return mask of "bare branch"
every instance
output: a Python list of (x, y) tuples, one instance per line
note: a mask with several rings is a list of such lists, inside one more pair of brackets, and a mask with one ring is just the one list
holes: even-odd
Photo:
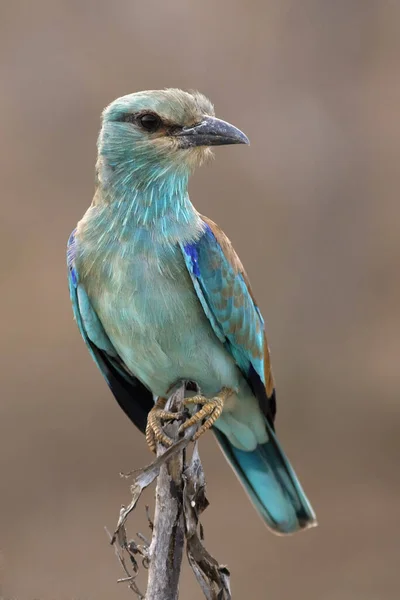
[[(191, 459), (187, 460), (186, 449), (199, 425), (195, 425), (185, 431), (183, 439), (178, 436), (179, 423), (175, 421), (164, 426), (165, 433), (175, 442), (169, 449), (157, 444), (157, 457), (153, 463), (142, 469), (131, 473), (127, 476), (137, 475), (131, 487), (132, 500), (128, 507), (122, 507), (117, 526), (111, 541), (115, 546), (116, 553), (126, 575), (123, 579), (141, 600), (178, 600), (178, 588), (184, 544), (186, 539), (188, 561), (207, 600), (231, 600), (228, 568), (220, 565), (207, 551), (202, 544), (203, 533), (199, 517), (209, 504), (205, 494), (205, 478), (196, 442)], [(137, 534), (138, 538), (144, 543), (140, 545), (133, 541), (128, 542), (125, 526), (128, 516), (135, 508), (143, 490), (153, 482), (157, 478), (155, 515), (153, 523), (146, 506), (146, 511), (152, 538), (150, 545), (142, 534)], [(182, 413), (185, 388), (183, 384), (170, 398), (165, 410)], [(141, 557), (142, 566), (149, 570), (147, 591), (145, 597), (140, 591), (135, 581), (139, 568), (137, 557)], [(125, 555), (129, 556), (130, 570), (125, 559)]]
[[(171, 459), (160, 467), (156, 491), (156, 500), (153, 535), (150, 550), (151, 561), (149, 570), (146, 600), (178, 600), (178, 588), (185, 535), (182, 500), (183, 490), (183, 480), (182, 475), (184, 463), (183, 450), (175, 453)], [(165, 409), (176, 413), (183, 408), (184, 388), (183, 386), (170, 398)], [(174, 422), (165, 427), (165, 432), (171, 439), (177, 440), (179, 423)], [(167, 453), (162, 445), (157, 444), (157, 457), (163, 457)], [(187, 431), (184, 439), (189, 441), (194, 432)]]
[[(231, 600), (230, 583), (230, 573), (226, 566), (221, 566), (208, 552), (202, 544), (203, 532), (200, 526), (199, 515), (210, 505), (205, 494), (205, 477), (196, 442), (190, 464), (184, 470), (184, 492), (183, 497), (185, 522), (186, 526), (187, 554), (189, 562), (207, 600)], [(198, 532), (200, 527), (200, 537)]]

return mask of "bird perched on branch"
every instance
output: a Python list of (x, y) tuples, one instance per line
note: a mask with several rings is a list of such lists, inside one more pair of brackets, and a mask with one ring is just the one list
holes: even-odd
[(145, 433), (150, 447), (154, 449), (156, 440), (168, 445), (170, 441), (162, 431), (162, 423), (177, 416), (164, 410), (166, 399), (174, 386), (184, 381), (194, 381), (201, 393), (185, 401), (201, 408), (180, 427), (201, 423), (197, 437), (212, 426), (223, 451), (265, 522), (275, 533), (286, 534), (315, 525), (315, 515), (289, 462), (279, 444), (273, 428), (276, 408), (274, 383), (262, 316), (255, 300), (245, 271), (228, 238), (214, 222), (198, 213), (190, 201), (187, 189), (190, 173), (210, 155), (212, 146), (249, 143), (246, 135), (232, 125), (215, 117), (212, 104), (201, 93), (168, 89), (135, 93), (115, 100), (104, 110), (98, 142), (95, 194), (91, 205), (71, 235), (68, 245), (69, 284), (74, 314), (84, 340), (119, 404), (135, 424)]

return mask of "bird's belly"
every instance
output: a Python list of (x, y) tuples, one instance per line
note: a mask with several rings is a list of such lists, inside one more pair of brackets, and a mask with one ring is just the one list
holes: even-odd
[(182, 256), (174, 256), (174, 261), (161, 269), (158, 263), (137, 260), (126, 270), (124, 278), (117, 282), (111, 278), (103, 283), (101, 291), (91, 300), (113, 345), (130, 371), (144, 383), (156, 395), (166, 395), (171, 387), (182, 379), (193, 380), (199, 385), (203, 393), (209, 396), (216, 394), (223, 386), (238, 387), (241, 376), (232, 358), (215, 335), (198, 299)]

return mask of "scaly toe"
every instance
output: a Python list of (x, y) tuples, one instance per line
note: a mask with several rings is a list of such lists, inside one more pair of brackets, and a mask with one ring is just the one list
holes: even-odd
[(153, 408), (149, 413), (146, 429), (146, 440), (149, 447), (152, 452), (156, 453), (157, 443), (163, 444), (164, 446), (168, 447), (173, 444), (173, 440), (167, 435), (165, 433), (162, 426), (164, 421), (175, 421), (183, 418), (183, 412), (175, 412), (165, 411), (163, 407), (164, 403), (160, 403)]
[(211, 401), (207, 398), (201, 395), (198, 395), (187, 398), (186, 397), (183, 401), (184, 406), (193, 405), (197, 404), (198, 405), (204, 405), (210, 402)]
[(205, 401), (202, 408), (189, 419), (180, 426), (179, 433), (194, 425), (199, 423), (205, 419), (205, 422), (196, 433), (193, 439), (197, 439), (207, 430), (211, 427), (216, 420), (222, 413), (223, 403), (218, 397)]

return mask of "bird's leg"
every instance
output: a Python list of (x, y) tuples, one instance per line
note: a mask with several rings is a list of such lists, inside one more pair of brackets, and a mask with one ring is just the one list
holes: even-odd
[(167, 420), (172, 421), (182, 417), (182, 413), (178, 412), (172, 412), (164, 410), (167, 400), (168, 399), (159, 396), (154, 406), (150, 411), (148, 415), (146, 430), (145, 435), (147, 444), (152, 452), (156, 453), (156, 446), (157, 442), (161, 443), (167, 447), (171, 446), (173, 442), (164, 432), (162, 426), (162, 422)]
[(202, 408), (180, 426), (179, 433), (194, 425), (199, 423), (205, 419), (205, 421), (197, 431), (193, 437), (193, 441), (197, 440), (204, 432), (211, 428), (211, 427), (220, 416), (223, 410), (224, 402), (235, 392), (230, 388), (224, 387), (216, 396), (211, 399), (208, 399), (201, 395), (197, 395), (183, 400), (184, 406), (195, 404), (203, 405)]

